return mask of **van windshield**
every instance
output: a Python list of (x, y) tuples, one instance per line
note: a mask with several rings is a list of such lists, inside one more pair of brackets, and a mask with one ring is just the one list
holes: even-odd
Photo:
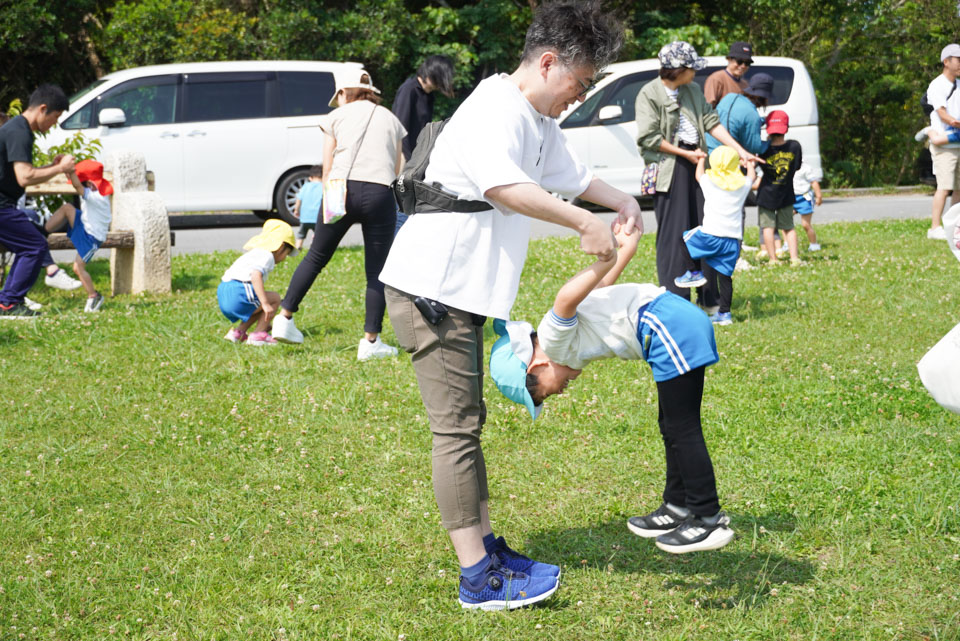
[(108, 81), (104, 79), (99, 79), (79, 91), (70, 97), (69, 101), (71, 104), (78, 100), (98, 87)]

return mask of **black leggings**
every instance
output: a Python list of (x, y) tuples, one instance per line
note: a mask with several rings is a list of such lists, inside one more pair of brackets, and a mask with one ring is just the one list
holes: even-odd
[(391, 189), (386, 185), (350, 180), (347, 185), (346, 215), (334, 224), (317, 224), (309, 251), (295, 270), (281, 305), (284, 309), (294, 314), (317, 276), (331, 259), (344, 235), (353, 224), (360, 223), (362, 227), (366, 278), (365, 315), (364, 332), (381, 333), (385, 309), (384, 284), (378, 279), (393, 241), (396, 219), (396, 202)]
[(659, 412), (658, 420), (665, 447), (666, 461), (666, 477), (663, 500), (679, 507), (685, 507), (698, 516), (712, 516), (720, 510), (713, 467), (702, 433), (700, 411), (703, 391), (705, 367), (699, 367), (681, 376), (657, 383)]
[(732, 276), (727, 276), (717, 271), (716, 275), (718, 286), (718, 294), (719, 312), (726, 313), (730, 312), (732, 301), (733, 289)]

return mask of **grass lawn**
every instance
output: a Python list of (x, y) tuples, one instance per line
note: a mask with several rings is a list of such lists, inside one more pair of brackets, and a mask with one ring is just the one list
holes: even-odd
[[(504, 613), (462, 612), (457, 602), (457, 561), (440, 523), (430, 481), (430, 434), (408, 356), (361, 364), (355, 359), (363, 316), (363, 257), (361, 249), (341, 250), (317, 281), (296, 321), (308, 337), (300, 347), (257, 348), (228, 344), (215, 297), (216, 283), (236, 252), (174, 258), (173, 295), (108, 298), (99, 315), (82, 314), (83, 295), (38, 288), (30, 296), (46, 304), (44, 320), (0, 324), (0, 542), (0, 639), (385, 639), (389, 640), (508, 639), (739, 639), (959, 639), (960, 633), (960, 418), (937, 407), (919, 381), (914, 363), (960, 319), (959, 266), (942, 244), (924, 239), (924, 221), (821, 225), (823, 249), (800, 268), (758, 268), (735, 277), (734, 325), (716, 331), (722, 361), (708, 369), (702, 417), (724, 504), (738, 537), (721, 551), (672, 556), (628, 532), (625, 519), (658, 506), (664, 471), (654, 383), (644, 362), (595, 363), (534, 423), (485, 381), (489, 415), (484, 438), (495, 530), (521, 551), (564, 567), (561, 590), (539, 607)], [(533, 242), (514, 316), (538, 322), (561, 283), (587, 261), (569, 237)], [(623, 278), (640, 282), (654, 280), (653, 237), (649, 237)], [(279, 265), (267, 287), (284, 290), (298, 258)], [(101, 288), (109, 289), (107, 262), (95, 260), (90, 271)], [(384, 339), (396, 343), (387, 321)]]

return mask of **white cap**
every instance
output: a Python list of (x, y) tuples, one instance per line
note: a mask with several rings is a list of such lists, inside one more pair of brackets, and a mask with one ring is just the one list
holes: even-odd
[(960, 58), (960, 44), (952, 43), (942, 49), (941, 54), (941, 62), (945, 61), (949, 57), (956, 57)]
[[(367, 89), (379, 95), (381, 91), (372, 84), (372, 79), (367, 71), (362, 68), (347, 68), (335, 72), (335, 92), (328, 103), (330, 107), (338, 107), (337, 96), (341, 90), (347, 88)], [(363, 82), (365, 76), (366, 82)]]

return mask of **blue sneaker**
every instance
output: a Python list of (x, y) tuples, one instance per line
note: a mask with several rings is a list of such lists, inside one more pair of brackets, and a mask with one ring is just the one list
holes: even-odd
[(495, 558), (483, 579), (476, 585), (469, 584), (461, 574), (459, 592), (459, 601), (463, 609), (479, 609), (487, 611), (510, 610), (533, 604), (546, 599), (557, 590), (560, 581), (555, 577), (532, 577), (520, 572), (515, 572), (505, 567)]
[(502, 536), (495, 540), (494, 545), (487, 551), (490, 555), (495, 555), (503, 566), (515, 572), (520, 572), (533, 577), (554, 577), (559, 578), (561, 571), (559, 566), (534, 561), (510, 548)]
[(684, 275), (675, 279), (675, 284), (677, 287), (690, 288), (700, 287), (706, 285), (707, 281), (700, 271), (687, 271)]
[(709, 317), (712, 323), (717, 325), (724, 326), (730, 325), (733, 323), (732, 316), (731, 312), (718, 312)]

